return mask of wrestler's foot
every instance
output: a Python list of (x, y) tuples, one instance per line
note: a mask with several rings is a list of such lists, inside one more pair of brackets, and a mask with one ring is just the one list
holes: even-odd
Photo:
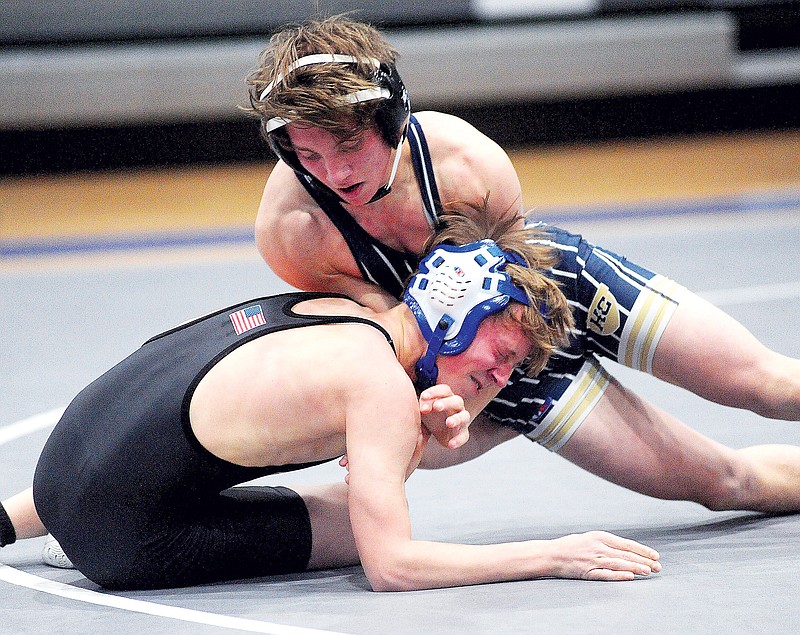
[(47, 565), (58, 568), (67, 569), (74, 569), (74, 566), (62, 549), (58, 541), (51, 536), (45, 543), (42, 554), (42, 562)]

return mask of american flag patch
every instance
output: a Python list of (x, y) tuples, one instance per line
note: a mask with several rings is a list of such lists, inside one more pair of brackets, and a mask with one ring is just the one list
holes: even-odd
[(240, 310), (234, 313), (229, 316), (236, 333), (240, 335), (256, 327), (266, 323), (263, 314), (262, 309), (260, 305), (254, 305)]

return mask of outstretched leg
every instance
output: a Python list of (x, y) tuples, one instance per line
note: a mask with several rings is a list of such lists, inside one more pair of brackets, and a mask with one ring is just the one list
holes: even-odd
[(750, 410), (764, 417), (800, 422), (800, 360), (787, 357), (768, 349), (742, 325), (723, 311), (694, 294), (686, 292), (659, 342), (653, 361), (653, 375), (688, 390), (702, 397), (724, 405)]
[(644, 400), (612, 379), (602, 398), (560, 452), (568, 460), (607, 480), (643, 494), (665, 499), (694, 501), (714, 510), (749, 510), (767, 512), (800, 511), (800, 447), (785, 445), (767, 445), (735, 450), (713, 440), (688, 427), (669, 414)]
[[(580, 466), (606, 479), (639, 492), (661, 498), (696, 501), (711, 509), (743, 509), (769, 512), (800, 511), (800, 447), (788, 445), (766, 445), (734, 450), (708, 438), (686, 426), (672, 416), (635, 395), (612, 380), (603, 397), (560, 453)], [(777, 353), (764, 346), (744, 326), (718, 308), (694, 294), (686, 292), (660, 339), (653, 361), (653, 375), (719, 404), (746, 409), (769, 418), (800, 421), (800, 361)]]

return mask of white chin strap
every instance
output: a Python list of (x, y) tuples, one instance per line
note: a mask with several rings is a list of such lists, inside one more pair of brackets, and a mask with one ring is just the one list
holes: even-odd
[(402, 151), (406, 136), (405, 132), (402, 133), (400, 141), (394, 151), (394, 160), (388, 181), (376, 191), (375, 195), (370, 199), (369, 203), (376, 201), (390, 193), (393, 182), (396, 176), (402, 154)]

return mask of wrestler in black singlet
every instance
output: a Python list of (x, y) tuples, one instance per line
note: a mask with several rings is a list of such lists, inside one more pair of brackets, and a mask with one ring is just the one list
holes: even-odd
[[(219, 360), (248, 341), (278, 331), (311, 325), (361, 323), (375, 326), (392, 342), (385, 330), (369, 320), (348, 316), (300, 316), (291, 310), (299, 302), (331, 294), (289, 293), (229, 307), (176, 328), (154, 338), (84, 389), (70, 404), (45, 445), (34, 475), (34, 499), (39, 516), (78, 569), (92, 581), (111, 589), (163, 588), (305, 570), (310, 555), (311, 531), (307, 510), (301, 498), (289, 489), (262, 487), (231, 487), (265, 475), (299, 469), (307, 465), (285, 465), (277, 467), (240, 467), (210, 454), (195, 438), (189, 423), (189, 403), (198, 383)], [(236, 315), (246, 319), (238, 334), (234, 325)]]

